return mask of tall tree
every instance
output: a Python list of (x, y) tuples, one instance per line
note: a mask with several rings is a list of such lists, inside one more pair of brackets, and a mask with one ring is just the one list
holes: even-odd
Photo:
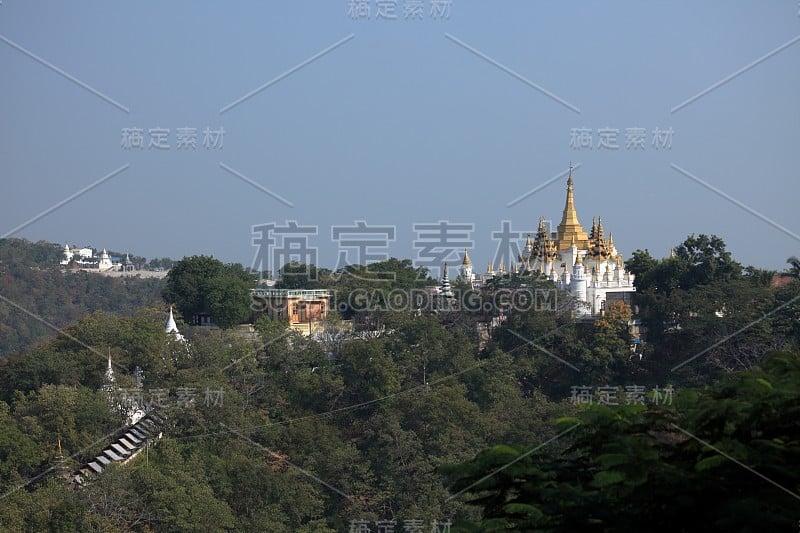
[(228, 328), (245, 320), (249, 313), (250, 296), (249, 291), (253, 284), (251, 276), (238, 264), (224, 264), (213, 257), (201, 255), (185, 258), (175, 263), (168, 275), (162, 294), (165, 300), (174, 304), (185, 319), (189, 319), (194, 315), (201, 312), (209, 312), (215, 324), (223, 328)]

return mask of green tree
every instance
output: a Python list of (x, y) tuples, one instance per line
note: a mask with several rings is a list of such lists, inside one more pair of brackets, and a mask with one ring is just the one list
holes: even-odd
[[(800, 490), (800, 472), (791, 467), (800, 451), (800, 428), (789, 413), (797, 414), (800, 397), (800, 358), (797, 353), (777, 352), (763, 362), (763, 367), (736, 375), (725, 383), (703, 391), (687, 391), (676, 398), (675, 407), (634, 405), (586, 407), (577, 417), (559, 420), (563, 441), (570, 445), (566, 453), (554, 453), (546, 448), (497, 445), (480, 453), (470, 462), (443, 468), (453, 481), (452, 492), (465, 491), (483, 513), (483, 521), (463, 524), (465, 531), (500, 531), (509, 529), (531, 531), (653, 531), (734, 530), (741, 531), (786, 530), (796, 526), (797, 494)], [(770, 480), (774, 485), (757, 476), (754, 471)]]
[(282, 266), (279, 270), (279, 278), (275, 286), (280, 289), (316, 289), (323, 288), (324, 281), (331, 273), (326, 269), (320, 269), (315, 265), (302, 263), (293, 261)]
[(796, 277), (800, 277), (800, 260), (795, 256), (790, 256), (787, 260), (790, 266), (788, 270), (789, 274), (790, 274)]
[(249, 291), (253, 285), (252, 277), (238, 264), (225, 264), (212, 257), (200, 255), (185, 258), (179, 261), (170, 269), (162, 294), (165, 300), (176, 305), (178, 310), (184, 318), (189, 318), (200, 312), (210, 312), (213, 323), (225, 329), (245, 321), (250, 313), (250, 296)]

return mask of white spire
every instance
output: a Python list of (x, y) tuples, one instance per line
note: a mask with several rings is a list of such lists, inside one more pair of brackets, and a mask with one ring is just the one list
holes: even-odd
[(172, 306), (170, 306), (169, 316), (166, 324), (165, 331), (167, 335), (171, 334), (178, 340), (182, 342), (187, 342), (186, 338), (180, 333), (178, 329), (173, 315)]
[(168, 320), (166, 324), (165, 332), (168, 334), (173, 332), (179, 335), (179, 331), (175, 322), (173, 314), (172, 307), (170, 307), (169, 316)]
[(107, 368), (105, 376), (107, 381), (112, 384), (115, 380), (113, 372), (112, 363), (111, 359), (110, 348), (109, 347), (108, 355)]
[(110, 348), (109, 346), (108, 353), (108, 359), (107, 368), (105, 374), (105, 381), (101, 389), (102, 390), (108, 393), (112, 393), (115, 389), (115, 379), (112, 366)]

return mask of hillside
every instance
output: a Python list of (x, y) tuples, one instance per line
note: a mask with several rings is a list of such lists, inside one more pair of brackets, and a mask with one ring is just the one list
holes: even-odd
[(6, 358), (12, 353), (27, 349), (38, 342), (53, 337), (56, 331), (46, 323), (59, 328), (75, 322), (87, 314), (96, 311), (103, 311), (115, 314), (131, 314), (134, 310), (161, 302), (160, 291), (163, 279), (114, 278), (83, 272), (63, 272), (58, 262), (61, 258), (61, 246), (43, 241), (32, 243), (23, 239), (2, 239), (0, 243), (0, 358)]

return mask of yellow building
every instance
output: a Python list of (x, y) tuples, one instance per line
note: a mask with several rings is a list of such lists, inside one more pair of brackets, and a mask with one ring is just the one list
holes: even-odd
[(288, 320), (291, 325), (297, 325), (319, 323), (327, 317), (329, 311), (331, 295), (330, 291), (325, 289), (310, 290), (298, 289), (287, 289), (257, 288), (252, 290), (252, 297), (256, 308), (267, 314), (271, 319)]

